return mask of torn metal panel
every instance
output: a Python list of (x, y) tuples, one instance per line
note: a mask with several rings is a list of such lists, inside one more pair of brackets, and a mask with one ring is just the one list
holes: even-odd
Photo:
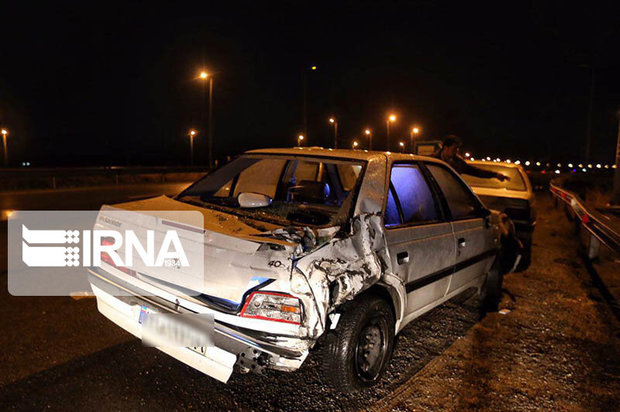
[(324, 320), (329, 312), (346, 301), (351, 299), (377, 282), (385, 272), (391, 270), (380, 216), (374, 214), (359, 216), (351, 220), (351, 232), (344, 238), (335, 238), (298, 260), (296, 267), (307, 280), (308, 286), (307, 294), (314, 297), (314, 302), (309, 302), (318, 310), (310, 312), (308, 322), (310, 336), (317, 336), (325, 329)]

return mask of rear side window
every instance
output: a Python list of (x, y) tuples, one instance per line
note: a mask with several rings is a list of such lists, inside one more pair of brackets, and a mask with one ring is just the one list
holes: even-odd
[(389, 226), (400, 224), (430, 222), (438, 220), (438, 216), (436, 204), (431, 191), (421, 171), (417, 165), (405, 164), (393, 166), (390, 177), (391, 183), (386, 208), (385, 224)]
[(453, 219), (462, 219), (478, 217), (478, 209), (481, 207), (479, 203), (471, 192), (462, 181), (448, 169), (438, 165), (432, 164), (426, 164), (428, 169), (440, 187), (448, 204)]

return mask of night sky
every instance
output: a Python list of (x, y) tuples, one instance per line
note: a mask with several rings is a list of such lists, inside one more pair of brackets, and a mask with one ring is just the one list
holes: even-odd
[(385, 149), (385, 116), (392, 111), (399, 116), (392, 135), (405, 137), (413, 124), (421, 126), (423, 138), (439, 138), (455, 132), (475, 155), (570, 161), (583, 160), (592, 69), (595, 75), (592, 161), (613, 162), (620, 104), (620, 8), (614, 3), (581, 2), (577, 7), (563, 1), (495, 3), (383, 2), (318, 3), (276, 2), (132, 2), (3, 2), (0, 9), (0, 125), (10, 128), (9, 149), (13, 166), (29, 160), (33, 166), (188, 164), (189, 152), (188, 128), (200, 129), (196, 142), (197, 162), (206, 163), (206, 130), (201, 121), (206, 112), (201, 81), (195, 78), (202, 68), (214, 74), (214, 128), (216, 156), (222, 158), (256, 147), (293, 146), (302, 127), (302, 72), (314, 64), (319, 69), (308, 72), (308, 144), (329, 146), (332, 137), (327, 118), (332, 114), (338, 118), (341, 145), (349, 147), (367, 126), (375, 130), (374, 147)]

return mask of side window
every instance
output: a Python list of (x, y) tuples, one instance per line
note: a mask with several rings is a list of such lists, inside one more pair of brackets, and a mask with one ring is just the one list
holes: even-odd
[(478, 217), (477, 211), (480, 205), (479, 204), (469, 189), (448, 169), (434, 164), (425, 164), (440, 187), (445, 197), (452, 215), (453, 219), (461, 219)]
[(400, 216), (393, 194), (393, 188), (391, 184), (388, 193), (388, 197), (386, 205), (386, 209), (384, 218), (384, 222), (385, 226), (395, 226), (401, 224)]
[(394, 197), (391, 189), (388, 196), (388, 200), (386, 208), (386, 225), (393, 224), (390, 214), (394, 214), (394, 209), (397, 209), (396, 202), (400, 203), (400, 209), (402, 213), (402, 223), (415, 223), (430, 222), (438, 220), (437, 208), (431, 191), (418, 166), (409, 164), (393, 165), (390, 177), (391, 187), (395, 192), (395, 199), (390, 199)]

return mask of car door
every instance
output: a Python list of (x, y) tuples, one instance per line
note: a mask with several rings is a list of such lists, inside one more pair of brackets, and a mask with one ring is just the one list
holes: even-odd
[(442, 192), (450, 214), (450, 218), (456, 243), (456, 261), (454, 274), (447, 293), (452, 293), (472, 283), (477, 278), (486, 274), (495, 259), (496, 253), (491, 226), (488, 221), (488, 213), (478, 199), (460, 177), (451, 169), (439, 163), (428, 163), (425, 165)]
[(396, 163), (390, 167), (390, 182), (388, 190), (384, 216), (384, 222), (386, 229), (386, 236), (394, 273), (398, 275), (406, 285), (407, 303), (403, 325), (415, 316), (415, 312), (420, 310), (445, 296), (449, 286), (455, 260), (456, 247), (451, 224), (445, 218), (436, 192), (432, 190), (424, 172), (417, 163)]

